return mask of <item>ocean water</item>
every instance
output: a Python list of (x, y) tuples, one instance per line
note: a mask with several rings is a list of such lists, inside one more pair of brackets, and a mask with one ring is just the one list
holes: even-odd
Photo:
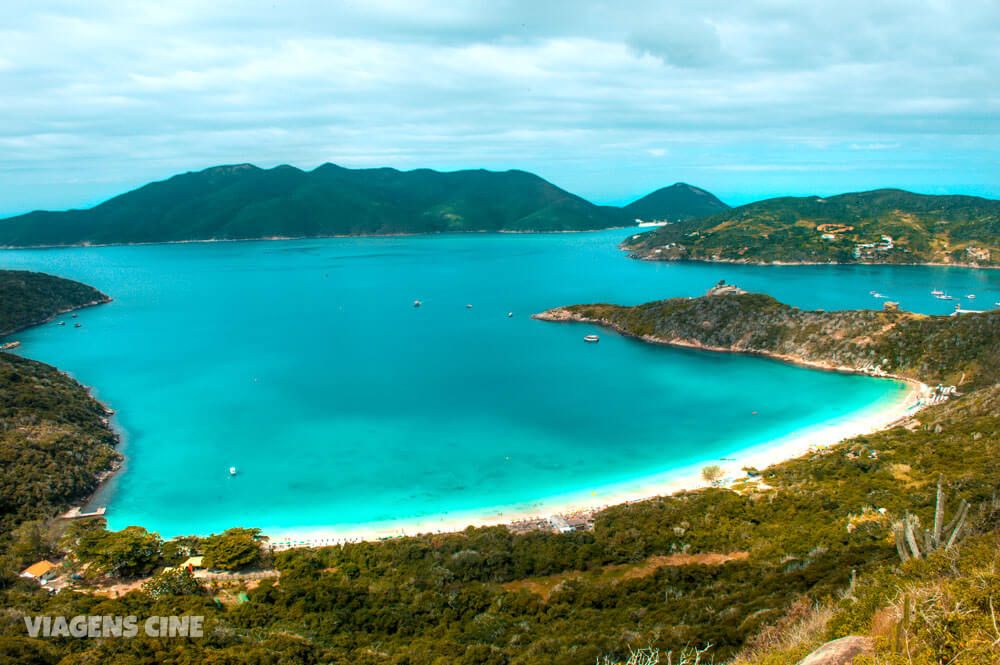
[[(81, 329), (51, 323), (18, 334), (22, 354), (66, 369), (118, 412), (127, 466), (99, 495), (112, 529), (138, 523), (166, 536), (213, 533), (234, 525), (263, 527), (268, 532), (399, 524), (505, 510), (543, 509), (556, 498), (602, 498), (615, 485), (717, 460), (795, 432), (854, 417), (900, 398), (905, 387), (897, 382), (802, 369), (764, 359), (680, 350), (644, 344), (592, 326), (534, 321), (529, 315), (557, 305), (599, 301), (632, 304), (669, 297), (699, 295), (722, 278), (804, 308), (880, 307), (869, 291), (877, 290), (915, 311), (944, 314), (955, 305), (929, 296), (932, 287), (957, 295), (975, 293), (980, 308), (1000, 299), (998, 271), (914, 267), (818, 266), (788, 267), (646, 263), (629, 260), (616, 247), (626, 230), (580, 234), (486, 234), (0, 251), (0, 267), (43, 271), (87, 282), (115, 298), (114, 303), (78, 312)], [(590, 332), (600, 334), (600, 344), (582, 343)]]

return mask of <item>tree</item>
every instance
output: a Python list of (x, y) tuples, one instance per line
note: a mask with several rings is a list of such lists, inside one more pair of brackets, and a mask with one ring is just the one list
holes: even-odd
[(205, 592), (201, 585), (187, 569), (174, 569), (164, 571), (147, 582), (142, 586), (142, 590), (154, 599), (158, 599), (165, 596), (200, 595)]
[(723, 469), (717, 465), (710, 465), (703, 468), (701, 473), (704, 480), (714, 485), (723, 477), (724, 473)]
[(67, 534), (64, 542), (73, 543), (74, 551), (81, 562), (91, 563), (93, 568), (110, 575), (136, 576), (149, 571), (156, 565), (160, 558), (162, 550), (162, 542), (158, 534), (148, 532), (144, 527), (130, 526), (118, 532), (106, 531), (102, 528), (96, 529), (88, 525)]
[(260, 559), (262, 541), (267, 539), (261, 535), (260, 529), (232, 528), (221, 534), (213, 535), (205, 539), (203, 548), (206, 567), (228, 570), (234, 570), (254, 564)]

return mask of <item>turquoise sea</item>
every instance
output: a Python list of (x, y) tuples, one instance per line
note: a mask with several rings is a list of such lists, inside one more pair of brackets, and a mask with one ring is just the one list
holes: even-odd
[[(1000, 299), (1000, 272), (918, 267), (827, 266), (757, 267), (715, 264), (656, 264), (629, 260), (615, 247), (629, 232), (522, 235), (491, 234), (183, 244), (0, 252), (0, 267), (43, 271), (89, 283), (115, 298), (112, 304), (79, 311), (80, 329), (51, 323), (16, 335), (23, 354), (67, 370), (117, 411), (128, 464), (97, 500), (108, 505), (111, 528), (140, 524), (167, 536), (208, 533), (236, 525), (264, 527), (269, 533), (321, 526), (347, 528), (548, 505), (556, 497), (600, 498), (613, 485), (697, 465), (898, 400), (904, 387), (895, 382), (802, 369), (763, 359), (686, 351), (648, 345), (587, 325), (538, 322), (529, 315), (557, 305), (599, 301), (632, 304), (675, 296), (697, 296), (721, 279), (802, 307), (833, 309), (882, 306), (868, 293), (875, 289), (915, 311), (946, 313), (955, 305), (929, 296), (932, 287), (957, 295), (976, 294), (980, 309)], [(582, 343), (589, 332), (601, 335), (600, 344)]]

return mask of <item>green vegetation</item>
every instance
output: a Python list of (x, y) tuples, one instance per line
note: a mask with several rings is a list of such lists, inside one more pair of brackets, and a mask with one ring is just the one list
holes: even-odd
[(203, 546), (206, 567), (225, 570), (237, 570), (258, 563), (261, 558), (261, 549), (263, 538), (260, 529), (231, 528), (220, 534), (211, 536), (204, 541)]
[(106, 411), (82, 386), (50, 366), (10, 354), (0, 353), (0, 530), (7, 530), (26, 520), (47, 518), (94, 492), (102, 474), (116, 467), (120, 456), (113, 448), (118, 439), (108, 425)]
[(103, 529), (102, 520), (86, 521), (73, 523), (67, 530), (61, 544), (74, 553), (77, 560), (81, 563), (89, 565), (88, 573), (99, 573), (109, 576), (134, 577), (151, 571), (161, 559), (163, 543), (158, 535), (138, 526), (131, 526), (117, 532), (110, 532)]
[(623, 333), (670, 344), (767, 355), (830, 367), (844, 367), (905, 376), (929, 383), (961, 384), (964, 388), (979, 387), (1000, 381), (1000, 311), (954, 316), (928, 316), (899, 311), (852, 310), (827, 312), (799, 310), (762, 294), (739, 293), (730, 295), (708, 295), (697, 298), (677, 298), (629, 307), (606, 304), (578, 305), (554, 309), (535, 316), (539, 319), (589, 321), (610, 326)]
[[(593, 532), (516, 534), (502, 527), (274, 553), (263, 552), (258, 529), (234, 529), (205, 538), (186, 536), (167, 542), (137, 526), (109, 533), (102, 520), (48, 521), (58, 502), (51, 479), (65, 472), (90, 477), (95, 449), (114, 455), (103, 412), (81, 387), (46, 365), (1, 354), (0, 423), (4, 436), (25, 436), (29, 450), (46, 431), (61, 428), (60, 446), (76, 446), (64, 464), (38, 472), (34, 464), (23, 465), (0, 482), (2, 491), (45, 499), (5, 513), (0, 550), (0, 662), (235, 664), (283, 663), (569, 665), (627, 661), (632, 654), (702, 653), (703, 662), (791, 665), (823, 641), (851, 633), (872, 637), (879, 663), (994, 663), (1000, 638), (992, 619), (1000, 585), (997, 578), (1000, 472), (1000, 387), (996, 370), (996, 321), (991, 314), (946, 318), (875, 312), (801, 312), (758, 294), (734, 294), (652, 303), (634, 308), (599, 305), (553, 310), (550, 319), (594, 318), (632, 334), (802, 359), (850, 364), (887, 354), (879, 366), (927, 379), (967, 371), (964, 395), (921, 412), (918, 419), (768, 468), (730, 488), (715, 487), (608, 508), (596, 516)], [(133, 615), (140, 617), (180, 614), (205, 616), (204, 638), (34, 639), (26, 636), (24, 616)], [(954, 547), (902, 562), (896, 540), (900, 523), (930, 526), (956, 511), (969, 517), (958, 527)], [(161, 572), (200, 551), (209, 565), (237, 570), (273, 563), (274, 572), (262, 580), (230, 574), (246, 602), (218, 602), (210, 596), (220, 586), (180, 570)], [(56, 562), (70, 588), (52, 596), (16, 571), (45, 556)], [(3, 473), (25, 456), (4, 458)], [(105, 585), (130, 580), (126, 588)]]
[[(764, 200), (696, 219), (673, 224), (632, 238), (622, 245), (636, 257), (653, 260), (717, 260), (747, 262), (819, 262), (938, 263), (1000, 265), (1000, 201), (968, 196), (930, 196), (895, 190), (876, 190), (868, 192), (844, 194), (824, 199), (817, 197), (789, 197)], [(892, 239), (891, 247), (881, 239), (884, 234)]]
[(633, 221), (618, 208), (596, 206), (530, 173), (519, 171), (493, 172), (482, 170), (443, 173), (425, 169), (406, 172), (386, 168), (351, 170), (328, 163), (308, 173), (286, 165), (267, 170), (246, 164), (211, 168), (152, 183), (87, 210), (60, 212), (34, 212), (0, 221), (0, 246), (137, 243), (188, 240), (487, 231), (542, 231), (589, 230), (631, 225)]
[(625, 212), (631, 217), (641, 219), (648, 222), (659, 221), (675, 222), (709, 215), (725, 210), (729, 210), (729, 206), (707, 191), (684, 183), (678, 183), (662, 188), (643, 197), (624, 207)]
[(0, 270), (0, 337), (31, 326), (45, 322), (60, 313), (90, 305), (108, 302), (109, 298), (92, 287), (73, 281), (45, 274), (25, 271)]
[[(731, 658), (803, 607), (831, 606), (844, 616), (821, 626), (817, 640), (855, 631), (868, 634), (893, 597), (900, 565), (891, 526), (909, 511), (925, 524), (933, 524), (938, 474), (943, 472), (950, 502), (966, 499), (973, 507), (969, 533), (991, 533), (992, 497), (1000, 485), (1000, 469), (993, 463), (1000, 449), (1000, 389), (987, 388), (921, 413), (921, 424), (911, 432), (901, 427), (852, 440), (843, 445), (763, 470), (762, 484), (748, 482), (733, 489), (713, 488), (614, 507), (599, 515), (593, 532), (512, 534), (502, 527), (316, 549), (298, 549), (274, 555), (280, 580), (266, 579), (247, 593), (251, 602), (221, 608), (186, 586), (179, 595), (133, 591), (113, 601), (92, 594), (64, 592), (50, 599), (23, 580), (2, 593), (2, 606), (35, 613), (193, 613), (206, 615), (206, 637), (198, 640), (75, 640), (35, 643), (25, 637), (23, 622), (0, 623), (0, 654), (28, 648), (54, 650), (57, 659), (68, 656), (100, 662), (140, 662), (156, 655), (158, 662), (258, 663), (266, 652), (276, 662), (592, 664), (599, 655), (626, 661), (630, 649), (652, 647), (664, 653), (711, 643), (715, 663)], [(717, 563), (671, 564), (663, 555), (749, 552), (748, 556)], [(562, 578), (545, 594), (532, 592), (526, 583), (559, 573)], [(861, 581), (853, 591), (858, 601), (841, 601), (854, 572)], [(983, 596), (967, 617), (970, 625), (981, 621)], [(812, 645), (795, 644), (786, 652), (801, 654)], [(967, 552), (965, 544), (948, 555)]]

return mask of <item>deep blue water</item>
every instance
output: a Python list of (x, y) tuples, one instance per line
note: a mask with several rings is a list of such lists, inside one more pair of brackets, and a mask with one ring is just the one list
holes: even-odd
[[(958, 295), (975, 292), (980, 308), (1000, 298), (998, 271), (914, 267), (818, 266), (788, 267), (646, 263), (629, 260), (615, 248), (626, 230), (580, 234), (431, 236), (0, 251), (0, 267), (42, 270), (95, 285), (116, 301), (79, 312), (80, 329), (52, 323), (18, 334), (23, 354), (67, 370), (118, 411), (128, 465), (103, 495), (112, 529), (140, 523), (166, 536), (217, 531), (233, 525), (260, 526), (272, 532), (324, 525), (344, 527), (530, 506), (557, 497), (598, 497), (610, 486), (716, 459), (808, 427), (841, 419), (899, 397), (903, 387), (895, 382), (806, 370), (763, 359), (684, 351), (648, 345), (582, 324), (556, 324), (530, 320), (530, 314), (558, 305), (600, 301), (630, 304), (669, 297), (698, 295), (721, 279), (809, 308), (881, 307), (868, 292), (877, 290), (915, 311), (946, 313), (955, 305), (929, 296), (932, 287)], [(581, 342), (592, 331), (602, 336), (598, 345)]]

